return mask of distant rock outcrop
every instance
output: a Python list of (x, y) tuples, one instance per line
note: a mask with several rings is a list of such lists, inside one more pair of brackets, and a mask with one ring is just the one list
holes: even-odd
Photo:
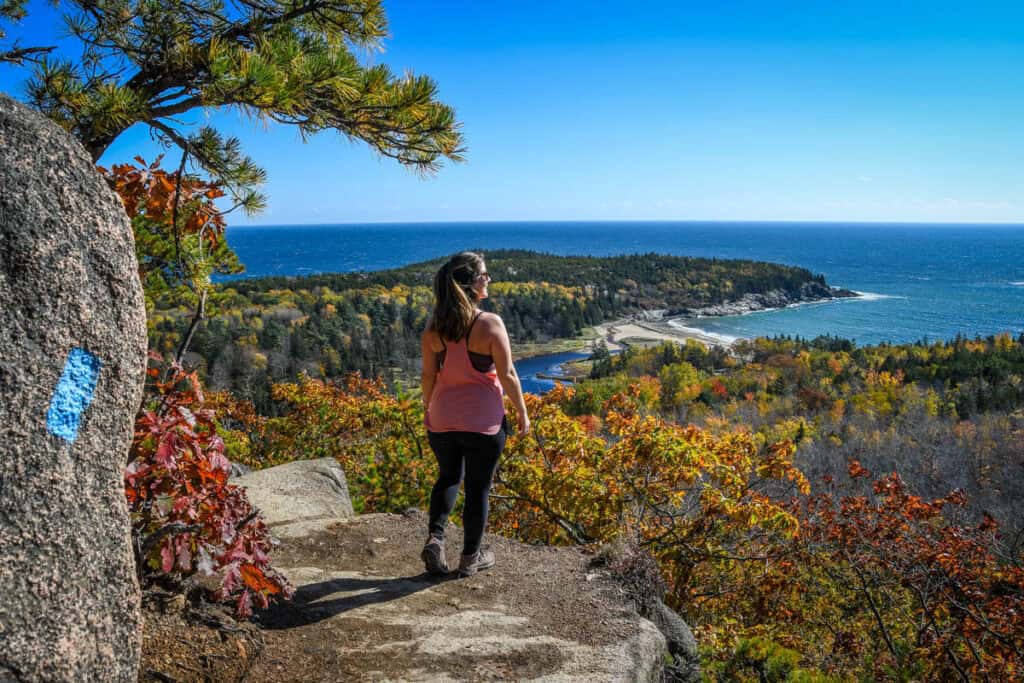
[(840, 298), (854, 298), (860, 296), (857, 292), (840, 288), (834, 288), (815, 282), (804, 282), (796, 292), (788, 292), (780, 289), (772, 290), (762, 293), (747, 293), (739, 299), (694, 309), (685, 309), (676, 313), (689, 317), (724, 316), (741, 315), (760, 310), (784, 308), (788, 306), (825, 301)]
[(0, 681), (135, 681), (140, 653), (140, 598), (129, 539), (129, 521), (122, 476), (144, 380), (146, 345), (145, 310), (135, 259), (133, 235), (122, 205), (97, 173), (84, 149), (54, 123), (0, 94), (0, 408), (3, 446), (0, 450)]

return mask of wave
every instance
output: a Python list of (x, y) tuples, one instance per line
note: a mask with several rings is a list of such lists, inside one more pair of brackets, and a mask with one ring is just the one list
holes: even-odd
[(1024, 286), (1024, 281), (1012, 281), (1007, 284), (1009, 284), (1013, 286)]
[(907, 299), (907, 296), (875, 293), (852, 290), (859, 296), (855, 300), (862, 300), (871, 301), (887, 299)]
[(712, 338), (725, 344), (731, 344), (740, 338), (740, 337), (713, 332), (699, 328), (686, 326), (674, 319), (670, 319), (666, 321), (668, 325), (684, 333), (703, 336)]

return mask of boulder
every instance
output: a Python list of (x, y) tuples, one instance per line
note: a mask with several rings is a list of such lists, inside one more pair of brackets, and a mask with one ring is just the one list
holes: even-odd
[(135, 575), (122, 473), (143, 388), (146, 353), (145, 307), (135, 259), (133, 235), (122, 205), (95, 169), (84, 149), (58, 126), (20, 104), (0, 94), (0, 331), (0, 428), (4, 432), (0, 458), (0, 680), (135, 681), (140, 653), (140, 595)]
[(677, 613), (666, 605), (659, 597), (650, 602), (648, 608), (641, 613), (652, 622), (666, 639), (672, 661), (666, 668), (663, 679), (675, 683), (698, 683), (701, 679), (700, 659), (697, 643), (689, 626)]
[(339, 520), (352, 517), (354, 513), (344, 472), (338, 462), (331, 457), (314, 460), (297, 461), (262, 470), (254, 471), (232, 479), (232, 483), (245, 487), (250, 503), (261, 512), (267, 526), (273, 535), (279, 538), (289, 538), (306, 535)]
[(666, 588), (659, 566), (651, 554), (629, 539), (622, 537), (602, 547), (592, 560), (592, 565), (596, 567), (606, 567), (624, 592), (632, 601), (638, 613), (654, 625), (666, 641), (668, 653), (666, 665), (662, 673), (662, 681), (666, 683), (698, 683), (701, 679), (700, 658), (697, 643), (689, 626), (678, 614), (663, 602)]
[(232, 461), (230, 461), (230, 472), (229, 477), (233, 479), (246, 475), (253, 471), (252, 468), (244, 464)]

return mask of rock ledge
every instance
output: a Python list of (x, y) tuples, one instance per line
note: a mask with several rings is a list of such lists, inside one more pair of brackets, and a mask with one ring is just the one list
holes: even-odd
[[(273, 555), (273, 564), (297, 587), (294, 599), (257, 615), (256, 628), (243, 633), (236, 627), (216, 638), (185, 618), (148, 613), (142, 680), (194, 680), (196, 662), (223, 660), (224, 649), (248, 654), (234, 677), (252, 681), (469, 681), (492, 680), (566, 681), (658, 681), (675, 654), (657, 625), (640, 616), (623, 586), (579, 549), (531, 546), (497, 536), (484, 537), (497, 556), (497, 566), (468, 579), (427, 576), (419, 556), (426, 533), (426, 513), (348, 515), (339, 500), (333, 462), (310, 460), (252, 473), (234, 480), (248, 488), (255, 504), (263, 508), (270, 530), (281, 540)], [(448, 564), (455, 564), (461, 544), (461, 529), (448, 527)], [(292, 505), (267, 504), (266, 491), (293, 491)], [(228, 674), (203, 664), (202, 679), (233, 680)], [(335, 482), (319, 489), (301, 484), (304, 479), (319, 483), (328, 478)], [(324, 510), (339, 504), (342, 515), (331, 518)]]

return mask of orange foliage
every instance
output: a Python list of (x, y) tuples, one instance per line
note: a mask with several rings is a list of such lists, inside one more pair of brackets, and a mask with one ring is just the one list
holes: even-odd
[(601, 413), (607, 436), (594, 435), (562, 411), (562, 405), (572, 398), (573, 389), (560, 386), (541, 398), (527, 397), (534, 428), (533, 435), (509, 439), (492, 508), (492, 526), (497, 532), (534, 542), (605, 542), (623, 534), (634, 538), (655, 556), (671, 589), (669, 599), (676, 604), (695, 600), (703, 581), (722, 557), (758, 554), (756, 537), (767, 535), (791, 536), (798, 530), (795, 517), (757, 489), (769, 481), (806, 492), (808, 483), (792, 463), (794, 448), (788, 441), (760, 449), (750, 434), (738, 431), (719, 435), (691, 426), (681, 426), (650, 414), (645, 406), (656, 403), (643, 395), (649, 388), (638, 382), (607, 401)]
[[(110, 170), (98, 168), (121, 199), (130, 218), (144, 214), (148, 221), (161, 225), (169, 229), (173, 228), (175, 197), (180, 193), (178, 204), (179, 220), (185, 219), (179, 227), (182, 234), (202, 233), (212, 248), (222, 239), (226, 223), (223, 215), (211, 201), (224, 196), (224, 192), (216, 185), (194, 177), (185, 176), (180, 178), (178, 172), (169, 173), (159, 168), (163, 155), (147, 166), (142, 157), (134, 158), (142, 167), (136, 167), (129, 164), (113, 164)], [(183, 210), (187, 206), (192, 208), (188, 211)]]

